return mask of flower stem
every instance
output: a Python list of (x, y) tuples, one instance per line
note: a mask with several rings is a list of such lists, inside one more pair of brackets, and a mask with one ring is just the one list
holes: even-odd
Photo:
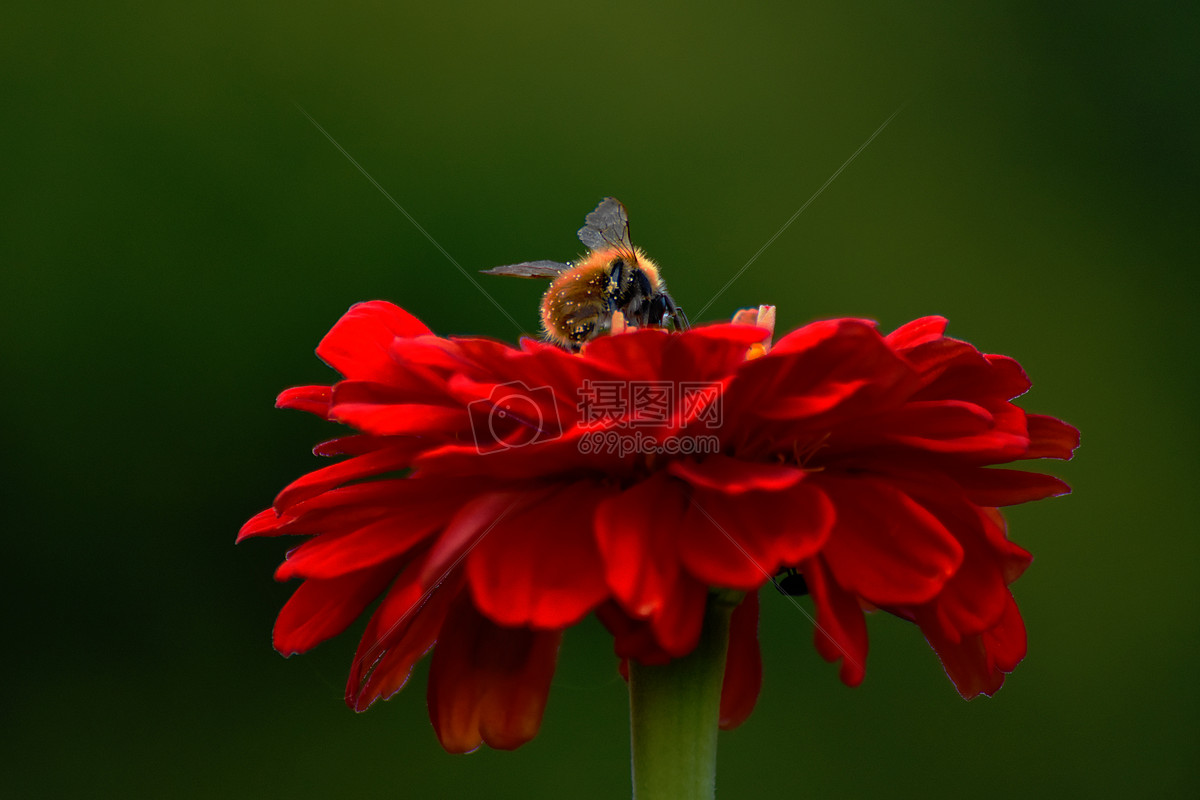
[(699, 643), (692, 653), (663, 665), (642, 665), (630, 660), (630, 692), (634, 800), (711, 800), (715, 792), (716, 752), (720, 701), (729, 633), (729, 621), (734, 605), (718, 595), (710, 595)]

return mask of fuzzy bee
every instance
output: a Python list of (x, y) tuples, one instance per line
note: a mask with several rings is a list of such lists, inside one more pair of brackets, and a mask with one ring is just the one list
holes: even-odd
[(547, 261), (524, 262), (481, 271), (486, 274), (533, 278), (548, 278), (552, 281), (541, 302), (540, 311), (545, 338), (569, 350), (578, 351), (587, 341), (610, 332), (615, 314), (620, 312), (628, 324), (635, 327), (661, 326), (683, 331), (689, 327), (687, 318), (668, 293), (657, 265), (630, 242), (628, 216), (623, 204), (608, 196), (585, 219), (585, 226), (578, 231), (578, 238), (591, 252), (575, 263)]

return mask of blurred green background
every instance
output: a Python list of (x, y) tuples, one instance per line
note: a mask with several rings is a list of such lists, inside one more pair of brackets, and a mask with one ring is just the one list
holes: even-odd
[[(468, 271), (525, 259), (575, 257), (581, 217), (609, 193), (630, 207), (635, 240), (661, 263), (676, 299), (694, 315), (897, 107), (905, 110), (703, 315), (713, 320), (762, 302), (777, 304), (783, 329), (832, 314), (872, 316), (888, 329), (930, 312), (950, 316), (952, 334), (1021, 360), (1036, 384), (1022, 404), (1072, 421), (1085, 437), (1075, 462), (1050, 467), (1075, 486), (1075, 495), (1014, 510), (1011, 534), (1037, 557), (1015, 589), (1029, 627), (1030, 654), (996, 698), (963, 703), (915, 627), (875, 614), (866, 683), (850, 691), (812, 649), (810, 623), (782, 600), (764, 593), (765, 690), (750, 722), (720, 739), (719, 792), (723, 798), (916, 795), (950, 797), (1187, 795), (1197, 787), (1197, 530), (1191, 513), (1197, 476), (1196, 278), (1200, 197), (1197, 11), (1182, 4), (902, 3), (586, 4), (209, 4), (204, 8), (117, 2), (73, 7), (9, 3), (1, 12), (0, 359), (4, 372), (5, 613), (3, 791), (7, 796), (628, 797), (627, 704), (604, 631), (593, 620), (568, 633), (541, 736), (517, 752), (449, 756), (439, 749), (424, 712), (425, 667), (397, 699), (356, 716), (340, 701), (354, 634), (286, 662), (270, 648), (271, 621), (292, 588), (271, 581), (283, 542), (232, 543), (237, 528), (291, 479), (319, 465), (308, 449), (333, 431), (302, 414), (271, 409), (279, 389), (332, 378), (311, 350), (350, 303), (379, 297), (403, 304), (438, 331), (515, 338), (518, 332), (302, 115), (300, 104)], [(482, 278), (486, 289), (529, 331), (536, 329), (537, 284)]]

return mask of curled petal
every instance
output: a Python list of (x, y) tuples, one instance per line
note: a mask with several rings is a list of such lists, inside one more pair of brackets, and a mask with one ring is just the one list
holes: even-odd
[(936, 625), (929, 625), (923, 617), (917, 619), (930, 644), (936, 652), (947, 674), (963, 698), (969, 700), (981, 694), (992, 695), (1002, 686), (1005, 674), (1012, 671), (1024, 657), (1026, 650), (1026, 630), (1015, 601), (1008, 594), (1000, 621), (987, 631), (955, 642), (943, 636)]
[(244, 524), (235, 539), (235, 543), (239, 543), (248, 538), (259, 536), (272, 536), (279, 523), (279, 516), (272, 507), (258, 513)]
[(435, 587), (426, 587), (413, 579), (418, 570), (411, 565), (395, 583), (371, 618), (359, 642), (346, 687), (346, 704), (357, 711), (365, 711), (376, 699), (388, 699), (405, 685), (415, 663), (434, 645), (451, 606), (461, 593), (462, 575), (452, 575)]
[(858, 686), (864, 678), (868, 644), (866, 626), (862, 610), (853, 594), (838, 585), (820, 558), (813, 558), (803, 563), (800, 569), (810, 590), (816, 611), (816, 628), (814, 632), (814, 644), (822, 657), (831, 662), (842, 661), (839, 673), (841, 679), (847, 686)]
[(562, 630), (535, 631), (525, 628), (500, 627), (482, 616), (464, 597), (452, 609), (443, 626), (431, 663), (427, 695), (431, 721), (443, 747), (451, 753), (470, 752), (484, 743), (496, 749), (514, 749), (533, 738), (540, 726), (562, 635)]
[(1027, 422), (1030, 447), (1023, 457), (1031, 459), (1038, 458), (1051, 458), (1069, 460), (1080, 443), (1080, 432), (1070, 425), (1055, 418), (1037, 414), (1027, 414)]
[(290, 388), (280, 393), (276, 401), (276, 407), (283, 409), (294, 409), (308, 412), (327, 419), (332, 395), (331, 387), (323, 385), (309, 385)]

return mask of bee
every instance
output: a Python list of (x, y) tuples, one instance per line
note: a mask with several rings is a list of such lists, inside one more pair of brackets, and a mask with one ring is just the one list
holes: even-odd
[(659, 326), (685, 331), (689, 326), (687, 318), (668, 293), (657, 264), (630, 242), (628, 216), (625, 207), (613, 197), (606, 197), (585, 219), (585, 226), (578, 231), (578, 239), (591, 251), (574, 264), (549, 261), (524, 262), (480, 271), (486, 274), (533, 278), (548, 278), (552, 281), (541, 302), (540, 313), (545, 338), (571, 351), (577, 351), (588, 341), (612, 331), (615, 314), (621, 314), (625, 322), (634, 327)]

